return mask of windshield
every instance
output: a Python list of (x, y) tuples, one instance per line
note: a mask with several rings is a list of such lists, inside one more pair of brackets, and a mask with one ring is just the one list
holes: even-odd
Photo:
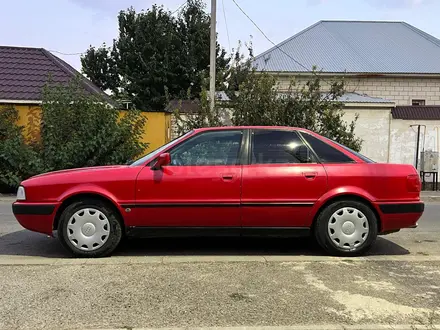
[(194, 131), (189, 131), (189, 132), (173, 140), (153, 151), (147, 154), (141, 158), (132, 163), (131, 166), (137, 166), (142, 165), (145, 161), (158, 155), (163, 151), (173, 144), (181, 140), (182, 140), (192, 133)]

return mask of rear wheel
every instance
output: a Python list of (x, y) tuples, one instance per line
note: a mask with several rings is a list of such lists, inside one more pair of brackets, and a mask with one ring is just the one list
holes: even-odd
[(314, 234), (319, 244), (331, 255), (346, 256), (356, 256), (364, 254), (372, 245), (376, 239), (378, 230), (377, 219), (370, 207), (361, 202), (348, 200), (344, 201), (337, 201), (327, 206), (319, 215), (316, 221), (315, 230)]
[(101, 201), (88, 199), (72, 203), (64, 210), (60, 218), (58, 229), (58, 235), (62, 245), (77, 257), (102, 257), (110, 255), (118, 245), (122, 237), (122, 228), (119, 220), (119, 216), (111, 206)]

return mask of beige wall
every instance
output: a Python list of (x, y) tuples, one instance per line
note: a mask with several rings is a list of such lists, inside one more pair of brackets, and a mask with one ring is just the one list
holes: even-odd
[(390, 119), (390, 109), (378, 108), (371, 109), (353, 108), (347, 108), (343, 110), (345, 111), (344, 119), (349, 123), (354, 120), (357, 113), (359, 116), (355, 128), (355, 135), (363, 140), (361, 153), (378, 162), (388, 162), (388, 148)]
[(423, 149), (428, 150), (438, 151), (438, 130), (440, 130), (440, 120), (427, 120), (423, 121), (392, 119), (390, 113), (390, 109), (373, 109), (369, 110), (363, 109), (354, 109), (346, 108), (344, 119), (350, 121), (354, 119), (356, 112), (359, 116), (355, 131), (356, 135), (364, 140), (361, 152), (367, 156), (378, 162), (387, 162), (389, 152), (389, 162), (394, 163), (410, 164), (415, 165), (417, 127), (411, 127), (411, 125), (425, 125), (427, 128), (421, 127), (419, 151)]
[(410, 127), (410, 125), (426, 125), (426, 133), (424, 127), (421, 127), (420, 145), (419, 148), (420, 152), (421, 152), (424, 145), (425, 150), (431, 150), (438, 151), (437, 138), (437, 132), (436, 127), (440, 128), (440, 120), (420, 121), (393, 119), (391, 125), (391, 141), (390, 162), (413, 164), (415, 163), (416, 139), (416, 135), (417, 127)]
[[(440, 105), (440, 78), (408, 78), (402, 77), (398, 78), (392, 77), (364, 77), (360, 78), (352, 77), (345, 77), (345, 83), (347, 92), (355, 92), (361, 94), (366, 94), (373, 97), (378, 97), (388, 99), (395, 101), (396, 105), (411, 105), (413, 99), (424, 99), (427, 105)], [(279, 82), (282, 89), (286, 90), (292, 77), (284, 76), (279, 76)], [(304, 76), (300, 76), (295, 78), (298, 85), (302, 85), (306, 82), (308, 78)], [(328, 85), (323, 83), (324, 88)]]

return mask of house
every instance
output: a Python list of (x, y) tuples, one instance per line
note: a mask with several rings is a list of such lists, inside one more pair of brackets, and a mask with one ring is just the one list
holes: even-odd
[[(42, 91), (50, 76), (53, 82), (62, 84), (67, 83), (80, 73), (64, 61), (43, 48), (0, 46), (0, 105), (12, 104), (19, 112), (19, 120), (17, 124), (24, 126), (26, 134), (38, 134), (40, 126), (39, 118), (41, 117)], [(148, 118), (142, 140), (149, 143), (149, 150), (153, 150), (169, 141), (170, 137), (171, 117), (170, 113), (162, 112), (145, 112), (141, 114)], [(124, 109), (100, 89), (87, 79), (83, 78), (81, 83), (85, 91), (103, 97), (111, 106)]]
[(258, 71), (264, 71), (277, 75), (281, 88), (287, 88), (293, 77), (299, 86), (312, 76), (311, 69), (315, 66), (324, 80), (329, 80), (335, 77), (344, 77), (347, 92), (341, 99), (344, 103), (345, 118), (349, 120), (360, 114), (355, 133), (364, 140), (362, 152), (377, 161), (415, 164), (417, 133), (417, 125), (422, 125), (419, 150), (439, 150), (437, 134), (440, 126), (440, 40), (404, 22), (354, 21), (320, 21), (256, 57), (254, 63)]
[[(189, 117), (193, 116), (201, 111), (201, 104), (199, 99), (186, 99), (182, 100), (174, 99), (169, 102), (165, 109), (165, 111), (172, 114), (171, 119), (171, 138), (174, 139), (181, 135), (183, 133), (179, 130), (178, 119), (174, 114), (177, 110), (179, 112), (179, 116), (181, 120), (185, 121)], [(228, 105), (231, 100), (227, 94), (223, 91), (216, 91), (215, 94), (216, 103), (218, 107), (219, 111), (220, 121), (225, 125), (232, 125), (232, 111)]]

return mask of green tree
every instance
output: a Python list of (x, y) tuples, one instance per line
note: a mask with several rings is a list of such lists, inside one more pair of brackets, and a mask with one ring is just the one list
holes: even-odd
[(111, 53), (111, 49), (104, 44), (99, 48), (91, 47), (87, 50), (85, 55), (81, 59), (84, 73), (85, 71), (92, 82), (93, 81), (97, 86), (103, 90), (117, 91), (120, 85), (120, 79), (116, 67), (115, 59)]
[[(235, 125), (260, 125), (302, 127), (313, 131), (347, 146), (357, 151), (361, 149), (362, 140), (356, 137), (354, 133), (357, 117), (350, 124), (343, 119), (344, 113), (342, 109), (343, 104), (337, 100), (344, 92), (344, 84), (342, 80), (324, 81), (315, 71), (311, 78), (303, 85), (297, 85), (293, 79), (287, 90), (282, 90), (277, 82), (276, 77), (264, 72), (257, 72), (253, 69), (239, 87), (239, 92), (233, 103), (234, 113), (233, 121)], [(329, 88), (323, 88), (323, 83), (330, 84)]]
[[(299, 85), (293, 79), (286, 90), (281, 89), (277, 81), (276, 77), (266, 72), (258, 72), (252, 65), (253, 55), (252, 42), (245, 45), (249, 53), (246, 57), (240, 51), (241, 43), (235, 52), (227, 73), (226, 90), (232, 101), (226, 106), (232, 111), (233, 125), (255, 125), (300, 127), (309, 129), (345, 145), (357, 151), (361, 150), (362, 140), (356, 137), (354, 133), (357, 117), (351, 122), (345, 122), (344, 117), (343, 104), (337, 100), (344, 92), (344, 85), (343, 80), (324, 81), (316, 71), (312, 72), (311, 77), (305, 84)], [(199, 113), (194, 113), (190, 116), (180, 114), (179, 109), (176, 110), (179, 126), (181, 133), (189, 129), (201, 127), (220, 126), (224, 124), (222, 118), (226, 112), (222, 105), (217, 102), (215, 110), (211, 111), (207, 105), (206, 93), (201, 95), (201, 102)]]
[[(83, 72), (95, 83), (103, 89), (110, 89), (116, 97), (123, 97), (132, 101), (136, 108), (144, 111), (162, 109), (166, 106), (167, 93), (171, 98), (184, 97), (189, 89), (192, 99), (200, 94), (203, 82), (209, 72), (209, 36), (210, 16), (206, 13), (204, 2), (200, 0), (188, 0), (185, 6), (176, 17), (161, 6), (153, 5), (150, 9), (138, 13), (132, 8), (120, 12), (118, 17), (119, 27), (119, 35), (115, 40), (111, 49), (104, 45), (97, 49), (91, 47), (81, 59)], [(217, 64), (219, 73), (226, 71), (229, 60), (224, 49), (217, 45)], [(224, 81), (220, 76), (219, 85)]]

